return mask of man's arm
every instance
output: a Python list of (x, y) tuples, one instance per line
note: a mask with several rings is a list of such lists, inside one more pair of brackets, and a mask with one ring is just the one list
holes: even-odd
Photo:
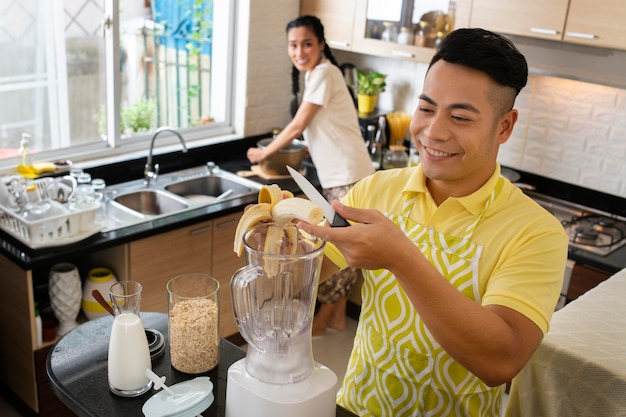
[(466, 297), (447, 281), (393, 222), (376, 210), (345, 207), (335, 201), (334, 207), (340, 215), (355, 222), (352, 226), (343, 228), (322, 227), (302, 223), (299, 227), (334, 244), (343, 254), (351, 267), (369, 269), (384, 268), (393, 273), (434, 337), (453, 358), (489, 385), (495, 386), (507, 382), (517, 374), (537, 347), (543, 336), (542, 331), (529, 319), (516, 311), (500, 306), (483, 306)]

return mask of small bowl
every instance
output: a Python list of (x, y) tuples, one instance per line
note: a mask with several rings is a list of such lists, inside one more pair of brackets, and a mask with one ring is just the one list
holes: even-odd
[(53, 162), (53, 166), (54, 165), (57, 172), (66, 172), (70, 170), (73, 164), (71, 160), (58, 160)]
[(154, 362), (160, 358), (164, 353), (165, 348), (164, 341), (164, 337), (162, 333), (157, 330), (146, 328), (145, 332), (148, 342), (151, 357), (151, 361)]

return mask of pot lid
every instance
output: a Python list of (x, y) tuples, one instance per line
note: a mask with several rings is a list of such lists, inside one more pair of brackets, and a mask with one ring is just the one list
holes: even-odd
[(197, 377), (191, 380), (182, 382), (169, 387), (177, 396), (175, 397), (166, 391), (161, 391), (151, 397), (142, 407), (142, 411), (146, 417), (163, 417), (167, 416), (186, 417), (193, 417), (197, 416), (209, 407), (214, 402), (213, 385), (209, 377)]

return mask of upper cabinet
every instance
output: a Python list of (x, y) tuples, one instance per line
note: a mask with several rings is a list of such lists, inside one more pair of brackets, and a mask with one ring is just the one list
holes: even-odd
[(510, 0), (473, 0), (472, 6), (471, 27), (479, 27), (497, 32), (525, 36), (556, 40), (561, 40), (565, 23), (569, 0), (528, 0), (524, 1)]
[(456, 27), (468, 27), (471, 0), (368, 0), (358, 2), (356, 6), (354, 23), (353, 42), (353, 51), (361, 53), (426, 62), (430, 61), (434, 53), (437, 42)]
[(622, 49), (626, 49), (626, 26), (623, 22), (626, 18), (626, 3), (622, 0), (527, 0), (523, 2), (515, 0), (473, 0), (471, 15), (471, 26), (485, 28), (496, 32), (582, 44), (599, 47)]
[(301, 0), (301, 14), (311, 14), (319, 17), (324, 26), (326, 40), (331, 48), (366, 54), (425, 62), (429, 62), (432, 57), (437, 37), (443, 37), (450, 30), (457, 27), (468, 27), (472, 0)]
[(594, 46), (626, 50), (626, 2), (622, 0), (571, 0), (563, 40), (570, 42)]
[(357, 0), (301, 0), (301, 15), (313, 15), (319, 18), (324, 26), (325, 38), (330, 48), (344, 50), (352, 50), (353, 25)]

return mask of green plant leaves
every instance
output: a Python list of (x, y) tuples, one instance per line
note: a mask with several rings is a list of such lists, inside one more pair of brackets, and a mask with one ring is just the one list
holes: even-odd
[(365, 72), (364, 70), (357, 70), (358, 86), (358, 93), (366, 95), (376, 95), (380, 93), (385, 91), (386, 83), (385, 79), (387, 75), (374, 71)]

